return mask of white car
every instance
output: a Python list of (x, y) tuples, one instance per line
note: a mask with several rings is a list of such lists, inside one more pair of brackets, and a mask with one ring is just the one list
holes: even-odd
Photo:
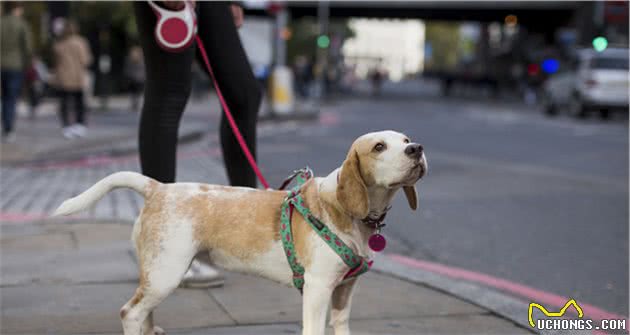
[(610, 48), (600, 52), (590, 49), (584, 49), (577, 52), (577, 61), (571, 68), (553, 75), (544, 83), (543, 88), (542, 102), (545, 113), (549, 115), (556, 115), (563, 109), (567, 110), (571, 115), (582, 118), (586, 117), (590, 111), (598, 111), (603, 119), (609, 117), (611, 111), (621, 111), (628, 112), (629, 68), (629, 62), (628, 49)]

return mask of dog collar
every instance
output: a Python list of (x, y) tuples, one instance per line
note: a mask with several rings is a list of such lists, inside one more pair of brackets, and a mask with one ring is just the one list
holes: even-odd
[(284, 183), (282, 188), (295, 179), (297, 180), (297, 185), (289, 191), (281, 207), (280, 228), (281, 237), (286, 257), (293, 272), (293, 285), (302, 293), (304, 282), (304, 278), (305, 268), (298, 263), (291, 226), (291, 220), (294, 209), (303, 216), (305, 220), (311, 227), (322, 239), (342, 260), (350, 269), (344, 277), (344, 279), (356, 277), (368, 271), (372, 265), (372, 261), (368, 261), (363, 257), (359, 256), (320, 220), (312, 214), (310, 210), (304, 206), (303, 196), (300, 193), (300, 188), (305, 182), (313, 177), (313, 173), (309, 167), (296, 171)]

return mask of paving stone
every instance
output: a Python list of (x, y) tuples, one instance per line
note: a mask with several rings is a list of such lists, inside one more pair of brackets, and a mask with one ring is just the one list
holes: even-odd
[(232, 273), (226, 273), (225, 285), (219, 288), (211, 289), (210, 292), (212, 295), (239, 324), (250, 324), (284, 322), (296, 322), (301, 320), (302, 306), (302, 299), (298, 291), (293, 288), (284, 286), (268, 280), (258, 277)]
[(77, 248), (90, 248), (107, 247), (113, 244), (123, 245), (126, 243), (132, 248), (131, 236), (132, 230), (132, 225), (128, 222), (116, 222), (112, 223), (87, 220), (81, 223), (65, 224), (43, 224), (50, 230), (54, 230), (68, 232), (73, 234), (76, 241)]
[[(460, 334), (532, 334), (526, 330), (517, 326), (509, 321), (487, 314), (466, 314), (459, 315), (432, 317), (420, 317), (388, 319), (377, 319), (355, 320), (350, 320), (350, 327), (353, 335), (381, 335), (385, 334), (396, 335), (439, 334), (447, 334), (451, 335)], [(327, 334), (333, 334), (332, 330), (328, 329)]]
[(373, 318), (431, 316), (484, 313), (483, 309), (427, 287), (417, 285), (391, 277), (378, 274), (372, 271), (359, 279), (358, 286), (353, 298), (353, 306), (350, 317), (364, 319)]
[(137, 266), (131, 256), (132, 246), (126, 241), (121, 241), (106, 247), (85, 248), (78, 250), (35, 252), (27, 254), (22, 254), (22, 257), (3, 257), (0, 267), (1, 272), (0, 276), (2, 285), (22, 285), (41, 282), (58, 283), (107, 282), (136, 281), (138, 277)]
[(3, 257), (11, 257), (12, 254), (22, 253), (42, 253), (53, 252), (63, 250), (69, 250), (74, 248), (73, 238), (71, 233), (49, 233), (44, 235), (36, 235), (4, 238), (0, 239), (0, 251), (3, 255)]
[[(121, 327), (119, 317), (119, 310), (132, 296), (136, 288), (136, 284), (100, 284), (96, 285), (43, 285), (19, 287), (3, 287), (1, 294), (3, 305), (1, 325), (3, 334), (38, 334), (121, 333)], [(190, 290), (178, 289), (159, 306), (155, 313), (155, 323), (167, 329), (179, 329), (233, 325), (232, 321), (207, 294), (204, 290)]]

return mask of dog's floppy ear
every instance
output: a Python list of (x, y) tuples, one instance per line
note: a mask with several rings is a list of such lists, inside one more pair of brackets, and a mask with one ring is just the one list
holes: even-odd
[(411, 185), (413, 186), (403, 186), (403, 189), (408, 202), (410, 208), (415, 211), (416, 210), (418, 205), (417, 192), (415, 186)]
[(358, 154), (355, 150), (351, 150), (343, 164), (341, 170), (336, 191), (336, 196), (337, 200), (341, 205), (344, 210), (354, 218), (363, 219), (368, 215), (369, 209), (369, 202), (367, 188), (363, 179), (360, 171)]

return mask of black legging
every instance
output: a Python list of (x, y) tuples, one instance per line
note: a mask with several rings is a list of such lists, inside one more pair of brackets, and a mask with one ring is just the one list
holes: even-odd
[[(140, 39), (144, 54), (146, 73), (145, 97), (140, 121), (139, 144), (142, 173), (163, 182), (174, 182), (176, 173), (176, 149), (179, 122), (191, 91), (192, 72), (191, 68), (196, 48), (193, 46), (183, 52), (173, 53), (162, 50), (157, 44), (154, 38), (154, 29), (156, 22), (156, 16), (146, 2), (134, 2), (134, 6)], [(254, 76), (237, 32), (228, 3), (222, 2), (197, 2), (198, 34), (202, 39), (219, 86), (240, 130), (252, 154), (256, 154), (256, 128), (257, 114), (261, 99), (261, 90)], [(256, 187), (256, 178), (230, 128), (226, 118), (222, 115), (220, 129), (221, 144), (228, 177), (231, 185)]]

